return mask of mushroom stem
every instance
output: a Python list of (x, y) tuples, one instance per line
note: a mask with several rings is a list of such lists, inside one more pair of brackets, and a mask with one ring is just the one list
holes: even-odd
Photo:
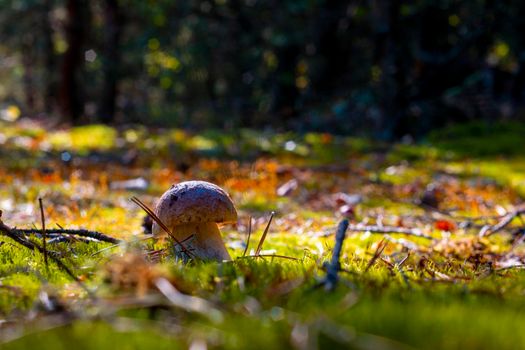
[(232, 260), (223, 242), (220, 231), (217, 224), (214, 222), (206, 222), (202, 223), (194, 223), (179, 225), (175, 226), (173, 232), (178, 240), (183, 240), (192, 235), (196, 235), (190, 242), (192, 243), (186, 243), (186, 247), (197, 257), (203, 259), (223, 261), (221, 260)]

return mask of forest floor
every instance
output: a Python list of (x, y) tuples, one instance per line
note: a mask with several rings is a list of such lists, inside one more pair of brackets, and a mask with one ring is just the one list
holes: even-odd
[[(473, 125), (438, 131), (421, 144), (384, 144), (367, 140), (312, 133), (303, 135), (266, 133), (244, 130), (228, 134), (211, 131), (198, 135), (180, 130), (148, 130), (139, 126), (118, 130), (98, 125), (62, 130), (49, 130), (30, 122), (0, 124), (0, 211), (4, 229), (16, 234), (26, 245), (42, 247), (40, 197), (47, 229), (88, 229), (123, 240), (119, 245), (73, 235), (49, 234), (46, 243), (49, 259), (5, 235), (0, 237), (0, 348), (5, 349), (45, 348), (54, 349), (153, 348), (312, 349), (319, 347), (369, 349), (517, 349), (525, 345), (525, 271), (525, 223), (521, 217), (525, 192), (525, 128), (521, 125)], [(171, 184), (191, 179), (212, 181), (228, 190), (239, 211), (239, 225), (221, 228), (233, 262), (180, 262), (169, 242), (155, 242), (142, 226), (145, 213), (129, 199), (135, 196), (150, 207)], [(335, 270), (331, 262), (336, 227), (343, 218), (350, 221), (340, 260), (337, 283), (332, 291), (327, 289), (326, 274)], [(259, 253), (257, 248), (273, 210), (275, 214)], [(252, 232), (247, 249), (250, 219)]]

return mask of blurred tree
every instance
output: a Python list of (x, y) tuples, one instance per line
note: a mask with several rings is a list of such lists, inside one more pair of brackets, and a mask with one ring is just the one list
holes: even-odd
[(385, 139), (424, 134), (431, 129), (455, 121), (474, 119), (523, 118), (525, 114), (525, 45), (520, 30), (525, 6), (518, 0), (499, 2), (488, 0), (414, 0), (404, 1), (366, 0), (189, 0), (185, 2), (128, 0), (6, 0), (1, 3), (0, 51), (6, 58), (0, 66), (0, 100), (18, 102), (26, 115), (59, 110), (63, 120), (74, 122), (100, 121), (105, 123), (138, 122), (194, 128), (211, 127), (267, 126), (371, 135)]
[(53, 45), (53, 30), (51, 20), (51, 13), (54, 4), (52, 0), (43, 0), (42, 5), (41, 18), (42, 38), (43, 42), (44, 74), (43, 79), (45, 83), (43, 87), (44, 110), (47, 114), (51, 114), (57, 101), (56, 97), (57, 83), (57, 79), (54, 73), (56, 68), (56, 57)]
[(116, 101), (118, 92), (117, 87), (119, 75), (119, 68), (121, 64), (120, 53), (120, 40), (123, 23), (120, 7), (117, 0), (105, 0), (104, 23), (104, 59), (102, 71), (104, 76), (103, 81), (102, 93), (99, 116), (101, 121), (105, 123), (109, 123), (114, 121), (116, 109)]
[(89, 0), (66, 0), (65, 8), (67, 14), (67, 18), (65, 26), (66, 50), (62, 58), (60, 78), (59, 103), (60, 110), (63, 120), (67, 120), (75, 124), (79, 123), (84, 110), (84, 95), (81, 78), (84, 61), (84, 46), (88, 30), (90, 25)]

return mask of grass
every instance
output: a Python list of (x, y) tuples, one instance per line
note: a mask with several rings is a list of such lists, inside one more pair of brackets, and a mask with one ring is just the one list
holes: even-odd
[[(525, 335), (518, 330), (525, 324), (525, 272), (518, 268), (505, 269), (503, 264), (525, 259), (524, 246), (511, 246), (512, 233), (524, 225), (515, 219), (507, 231), (484, 239), (475, 238), (479, 227), (462, 225), (466, 220), (439, 216), (416, 204), (430, 183), (437, 187), (440, 210), (463, 215), (489, 217), (522, 202), (525, 162), (519, 154), (497, 155), (501, 153), (461, 151), (460, 137), (470, 137), (469, 132), (449, 130), (431, 136), (432, 145), (375, 147), (370, 142), (319, 134), (268, 134), (241, 130), (240, 139), (215, 132), (192, 135), (180, 130), (169, 130), (150, 135), (139, 127), (117, 131), (100, 126), (58, 131), (63, 143), (50, 142), (56, 135), (34, 125), (5, 124), (1, 130), (6, 139), (0, 154), (0, 207), (5, 224), (20, 227), (40, 226), (36, 199), (43, 196), (47, 226), (84, 227), (127, 240), (128, 244), (113, 247), (104, 243), (69, 242), (49, 245), (96, 296), (95, 301), (52, 262), (46, 269), (41, 254), (17, 246), (6, 237), (0, 238), (0, 338), (2, 349), (49, 348), (109, 349), (180, 348), (277, 349), (281, 348), (430, 349), (516, 349), (525, 343)], [(225, 187), (239, 207), (239, 227), (221, 229), (234, 261), (227, 263), (177, 261), (168, 245), (144, 239), (141, 224), (143, 213), (128, 199), (135, 195), (149, 205), (172, 183), (191, 178), (207, 179)], [(332, 294), (315, 287), (325, 274), (323, 264), (330, 259), (336, 223), (346, 214), (355, 222), (420, 228), (435, 238), (436, 242), (391, 234), (386, 249), (367, 271), (368, 264), (384, 235), (350, 231), (344, 244), (339, 285)], [(157, 278), (165, 278), (181, 292), (210, 302), (217, 311), (200, 313), (171, 305), (154, 285)], [(278, 254), (298, 259), (241, 257), (246, 239), (248, 216), (254, 216), (250, 250), (255, 251), (271, 210), (278, 211), (262, 248), (268, 254)], [(150, 184), (145, 191), (111, 189), (111, 182), (142, 176)], [(337, 193), (359, 194), (364, 199), (350, 211), (344, 211)], [(277, 187), (295, 178), (300, 185), (283, 196), (276, 196)], [(122, 157), (130, 147), (139, 151), (133, 162), (125, 162)], [(451, 233), (439, 229), (438, 220), (451, 220)], [(74, 165), (59, 159), (64, 151), (73, 155)], [(452, 135), (458, 139), (454, 147), (439, 140)], [(180, 152), (183, 163), (169, 156), (173, 150)], [(144, 306), (145, 298), (156, 296), (154, 305)], [(496, 134), (494, 140), (506, 139)], [(30, 237), (40, 243), (41, 237)]]

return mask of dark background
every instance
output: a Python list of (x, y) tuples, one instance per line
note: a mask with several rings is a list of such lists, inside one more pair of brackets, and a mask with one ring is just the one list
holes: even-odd
[(137, 123), (155, 126), (173, 126), (191, 129), (248, 127), (303, 131), (309, 130), (370, 136), (390, 141), (408, 135), (418, 138), (434, 129), (458, 122), (522, 120), (525, 116), (525, 1), (435, 1), (233, 0), (187, 1), (149, 0), (8, 0), (0, 2), (0, 102), (4, 108), (16, 105), (23, 116), (67, 124), (102, 123), (112, 124)]

